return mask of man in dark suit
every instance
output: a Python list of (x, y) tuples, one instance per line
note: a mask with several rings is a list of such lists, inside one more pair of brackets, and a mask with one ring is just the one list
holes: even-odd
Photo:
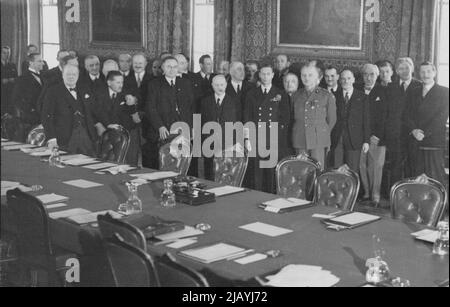
[(118, 58), (118, 62), (120, 71), (123, 75), (125, 79), (126, 78), (131, 74), (133, 74), (132, 67), (132, 56), (129, 54), (120, 54)]
[(256, 86), (258, 85), (259, 79), (258, 73), (259, 69), (259, 62), (254, 60), (250, 60), (245, 63), (246, 79), (249, 82)]
[(377, 66), (373, 64), (365, 64), (362, 69), (364, 84), (364, 91), (367, 96), (367, 101), (369, 109), (371, 127), (370, 148), (367, 154), (362, 153), (360, 164), (360, 176), (364, 191), (364, 199), (372, 200), (375, 205), (379, 205), (381, 198), (381, 186), (383, 170), (386, 155), (385, 136), (388, 131), (386, 131), (385, 122), (387, 114), (385, 89), (379, 84), (376, 83), (379, 76), (379, 70)]
[(186, 122), (192, 129), (193, 117), (194, 95), (192, 89), (191, 82), (184, 78), (177, 78), (178, 70), (178, 63), (176, 59), (170, 56), (165, 58), (162, 64), (164, 75), (151, 81), (148, 86), (148, 95), (145, 107), (146, 115), (150, 120), (150, 126), (143, 130), (143, 135), (147, 142), (143, 147), (143, 166), (155, 169), (159, 168), (158, 154), (160, 141), (165, 141), (169, 138), (171, 126), (176, 122)]
[(197, 73), (196, 73), (194, 78), (193, 85), (197, 84), (201, 85), (195, 96), (196, 101), (195, 106), (195, 113), (201, 114), (200, 106), (202, 99), (213, 94), (212, 84), (212, 80), (215, 75), (213, 72), (213, 61), (210, 55), (204, 55), (200, 57), (199, 62), (201, 70)]
[(407, 119), (406, 124), (407, 130), (417, 143), (418, 150), (417, 163), (414, 176), (425, 174), (430, 177), (439, 181), (445, 185), (446, 181), (446, 177), (444, 167), (444, 150), (446, 146), (446, 125), (449, 114), (449, 90), (435, 83), (436, 74), (437, 74), (435, 66), (430, 62), (424, 62), (420, 68), (420, 77), (423, 85), (415, 89), (411, 96), (412, 101), (407, 111)]
[[(284, 91), (272, 85), (274, 74), (273, 67), (269, 64), (265, 64), (261, 66), (259, 75), (261, 82), (261, 87), (250, 90), (246, 96), (244, 118), (244, 122), (250, 122), (256, 124), (257, 135), (265, 132), (266, 138), (266, 147), (269, 147), (275, 141), (277, 157), (275, 164), (288, 155), (289, 147), (288, 132), (290, 128), (291, 118), (291, 113), (288, 96)], [(270, 193), (275, 193), (275, 167), (268, 167), (262, 165), (273, 161), (274, 157), (270, 155), (266, 158), (262, 152), (257, 152), (260, 146), (258, 141), (252, 143), (250, 155), (249, 164), (245, 181), (245, 186)], [(274, 126), (274, 123), (278, 123), (278, 139), (275, 140), (271, 138), (271, 131)], [(271, 152), (275, 149), (271, 147)]]
[[(21, 75), (27, 74), (29, 66), (28, 56), (32, 54), (39, 53), (40, 53), (38, 48), (36, 45), (32, 44), (31, 44), (27, 46), (27, 56), (23, 62), (22, 61), (21, 70)], [(44, 59), (43, 61), (43, 65), (42, 72), (44, 72), (48, 71), (49, 68), (47, 63)]]
[(291, 64), (288, 56), (284, 54), (281, 54), (276, 57), (275, 62), (275, 75), (273, 81), (273, 85), (280, 89), (283, 89), (284, 83), (283, 85), (283, 80), (285, 76), (289, 71), (289, 68)]
[(100, 137), (107, 128), (112, 128), (118, 125), (122, 126), (130, 133), (130, 143), (126, 158), (126, 163), (137, 166), (138, 162), (140, 150), (140, 136), (139, 125), (141, 122), (137, 108), (137, 99), (130, 95), (126, 95), (122, 92), (123, 88), (124, 78), (120, 71), (112, 71), (108, 73), (107, 78), (108, 90), (96, 93), (96, 100), (92, 109), (93, 117), (97, 130), (101, 129), (98, 133)]
[[(411, 59), (407, 58), (399, 58), (396, 64), (396, 70), (400, 80), (390, 83), (386, 88), (387, 111), (386, 126), (386, 133), (385, 138), (387, 149), (387, 159), (390, 171), (390, 176), (389, 181), (391, 185), (386, 188), (390, 191), (391, 186), (405, 177), (412, 177), (415, 164), (415, 142), (406, 130), (404, 117), (404, 113), (411, 100), (411, 96), (416, 88), (421, 87), (421, 82), (411, 77), (414, 70), (414, 65)], [(412, 163), (407, 166), (406, 161)]]
[(95, 143), (97, 138), (92, 117), (91, 110), (94, 100), (92, 94), (86, 88), (77, 87), (77, 83), (79, 76), (79, 70), (77, 66), (70, 65), (66, 65), (63, 70), (63, 81), (55, 85), (48, 89), (44, 98), (43, 107), (41, 117), (48, 143), (49, 148), (59, 147), (65, 151), (75, 154), (84, 154), (90, 156), (96, 156)]
[(148, 95), (148, 85), (152, 78), (146, 71), (147, 59), (145, 55), (141, 53), (133, 55), (132, 62), (132, 72), (125, 78), (123, 91), (127, 94), (130, 94), (137, 98), (143, 111), (144, 102)]
[(1, 53), (1, 116), (7, 113), (11, 115), (14, 113), (13, 102), (11, 98), (14, 85), (15, 81), (18, 76), (17, 68), (15, 64), (10, 62), (11, 50), (9, 46), (3, 46)]
[[(225, 122), (234, 123), (238, 121), (238, 113), (235, 109), (239, 106), (236, 102), (237, 97), (233, 97), (226, 93), (227, 86), (227, 82), (224, 75), (217, 75), (213, 78), (212, 85), (214, 90), (214, 94), (203, 99), (201, 103), (202, 117), (202, 127), (205, 123), (212, 122), (217, 122), (222, 128), (222, 141), (219, 148), (214, 148), (213, 152), (221, 152), (226, 149), (226, 142), (232, 141), (232, 145), (234, 145), (234, 140), (225, 140)], [(214, 157), (204, 157), (204, 165), (205, 179), (214, 181), (215, 176), (213, 167), (214, 161)]]
[(338, 93), (339, 93), (341, 88), (339, 84), (339, 75), (338, 70), (335, 66), (330, 66), (326, 68), (324, 73), (324, 77), (327, 87), (326, 89), (337, 98)]
[(369, 145), (371, 133), (369, 108), (366, 101), (366, 95), (362, 92), (354, 88), (355, 78), (352, 71), (347, 69), (342, 72), (340, 77), (342, 89), (336, 102), (337, 108), (337, 122), (332, 132), (331, 137), (332, 144), (331, 149), (332, 154), (331, 161), (335, 167), (340, 167), (345, 163), (354, 171), (359, 172), (360, 158), (361, 152), (367, 153), (370, 147)]
[(230, 79), (227, 86), (226, 91), (227, 96), (234, 98), (236, 105), (235, 109), (237, 113), (237, 120), (242, 121), (243, 119), (243, 114), (245, 107), (245, 98), (247, 93), (255, 86), (245, 79), (245, 68), (243, 63), (239, 62), (232, 62), (230, 65)]
[(98, 57), (94, 55), (88, 55), (85, 59), (84, 64), (85, 62), (85, 67), (86, 73), (80, 76), (78, 83), (78, 85), (89, 90), (93, 94), (97, 92), (102, 89), (105, 90), (106, 88), (106, 84), (105, 77), (101, 73), (101, 66), (100, 61)]
[(23, 125), (24, 130), (21, 138), (24, 142), (29, 131), (35, 126), (40, 124), (40, 118), (37, 106), (37, 102), (42, 89), (43, 83), (41, 73), (43, 66), (43, 61), (40, 54), (30, 54), (27, 59), (29, 66), (28, 71), (17, 79), (14, 89), (12, 98), (14, 103), (17, 116)]

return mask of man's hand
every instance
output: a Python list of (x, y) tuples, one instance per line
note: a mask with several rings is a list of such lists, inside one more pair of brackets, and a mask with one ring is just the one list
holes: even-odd
[(48, 141), (47, 145), (50, 150), (53, 150), (54, 147), (58, 147), (57, 141), (56, 139), (52, 139)]
[(365, 154), (367, 154), (369, 152), (370, 146), (368, 143), (364, 143), (362, 148), (362, 152)]
[(425, 138), (424, 132), (423, 131), (419, 129), (416, 129), (412, 131), (412, 133), (415, 139), (420, 142)]
[(102, 125), (104, 124), (98, 123), (95, 126), (95, 127), (97, 131), (98, 136), (101, 137), (106, 130), (106, 128)]
[(107, 128), (112, 129), (119, 129), (120, 125), (116, 124), (111, 124), (107, 126)]
[(132, 106), (137, 104), (137, 98), (131, 95), (127, 95), (125, 96), (126, 102), (126, 103), (128, 106)]
[(135, 113), (131, 115), (134, 123), (138, 124), (141, 123), (141, 120), (138, 112)]
[(169, 136), (170, 134), (166, 127), (162, 126), (164, 127), (159, 128), (160, 139), (162, 140), (166, 140)]
[(372, 137), (371, 135), (370, 142), (371, 144), (377, 146), (378, 146), (380, 139), (374, 135)]

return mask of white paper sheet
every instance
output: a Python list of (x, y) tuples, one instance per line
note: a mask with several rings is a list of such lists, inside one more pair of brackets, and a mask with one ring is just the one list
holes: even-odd
[(74, 159), (66, 160), (65, 159), (64, 164), (72, 166), (84, 166), (89, 164), (98, 163), (98, 160), (94, 158), (83, 158), (77, 159), (78, 158)]
[(1, 188), (11, 188), (11, 187), (13, 188), (18, 186), (22, 184), (19, 182), (10, 181), (2, 180), (1, 183)]
[(266, 259), (268, 256), (264, 254), (257, 253), (249, 256), (248, 256), (235, 260), (234, 261), (239, 264), (244, 265), (252, 263)]
[(161, 171), (163, 172), (159, 172), (140, 174), (134, 174), (130, 176), (134, 177), (151, 181), (159, 180), (164, 179), (171, 178), (179, 176), (179, 174), (174, 172), (168, 171)]
[(2, 149), (9, 151), (24, 149), (34, 148), (38, 147), (38, 146), (30, 144), (19, 144), (21, 145), (4, 146), (4, 148)]
[(43, 152), (48, 150), (48, 148), (46, 147), (39, 147), (35, 148), (21, 148), (20, 151), (24, 153), (29, 154), (36, 152)]
[(95, 212), (91, 213), (89, 212), (86, 214), (74, 215), (69, 217), (69, 219), (81, 225), (90, 223), (97, 222), (97, 217), (100, 215), (104, 215), (108, 213), (114, 218), (119, 219), (123, 217), (124, 216), (119, 213), (111, 210), (107, 210), (103, 211)]
[(368, 214), (356, 212), (353, 213), (349, 214), (348, 214), (334, 218), (329, 221), (334, 222), (343, 223), (350, 226), (357, 225), (362, 223), (366, 223), (378, 220), (380, 217)]
[(82, 167), (93, 170), (98, 170), (106, 168), (111, 168), (109, 167), (117, 166), (117, 164), (113, 163), (106, 162), (102, 163), (96, 164), (84, 166)]
[(73, 155), (68, 155), (61, 157), (61, 161), (64, 161), (76, 159), (92, 159), (94, 158), (81, 154), (71, 154)]
[(179, 249), (196, 243), (199, 241), (197, 239), (193, 239), (189, 238), (187, 239), (181, 239), (170, 244), (166, 245), (167, 247), (175, 249)]
[(177, 231), (160, 235), (154, 237), (162, 241), (174, 240), (189, 237), (200, 235), (205, 233), (204, 232), (193, 227), (189, 226), (184, 226), (186, 227), (182, 230)]
[(237, 254), (241, 253), (246, 250), (243, 248), (224, 243), (218, 243), (213, 245), (195, 249), (188, 250), (181, 252), (184, 255), (204, 263), (209, 263), (229, 258)]
[(53, 219), (65, 218), (73, 216), (82, 215), (91, 213), (91, 211), (85, 209), (79, 208), (74, 208), (76, 209), (71, 209), (60, 211), (49, 213), (49, 217)]
[(51, 210), (49, 209), (54, 209), (68, 206), (67, 204), (63, 203), (57, 203), (55, 204), (45, 205), (46, 209)]
[(311, 201), (304, 200), (293, 198), (289, 198), (287, 199), (283, 198), (279, 198), (274, 200), (268, 201), (263, 203), (264, 205), (279, 209), (285, 209), (300, 206), (307, 205), (311, 204)]
[(84, 189), (96, 187), (103, 186), (103, 184), (98, 183), (85, 180), (81, 179), (77, 179), (79, 180), (74, 180), (63, 182), (65, 184), (80, 188)]
[[(44, 150), (46, 151), (37, 151), (31, 152), (30, 156), (41, 157), (50, 156), (52, 153), (53, 152), (49, 149)], [(60, 156), (62, 154), (68, 153), (64, 151), (59, 151)]]
[(434, 232), (427, 233), (427, 234), (416, 237), (419, 241), (420, 240), (431, 243), (435, 243), (439, 236), (439, 231), (432, 231)]
[(207, 192), (214, 193), (216, 197), (218, 197), (236, 193), (240, 192), (245, 191), (245, 188), (236, 187), (232, 186), (225, 186), (221, 187), (214, 188), (207, 190)]
[(6, 142), (2, 142), (1, 145), (2, 147), (7, 146), (17, 145), (24, 144), (22, 143), (11, 141), (4, 141)]
[(48, 194), (37, 196), (38, 199), (44, 204), (48, 204), (58, 202), (63, 202), (68, 200), (68, 197), (59, 195), (52, 193), (53, 194)]
[(275, 237), (279, 236), (293, 232), (292, 230), (275, 226), (259, 222), (255, 222), (257, 223), (247, 224), (249, 225), (240, 226), (239, 228), (249, 231), (265, 235), (271, 237)]
[(275, 275), (265, 277), (270, 281), (265, 284), (269, 286), (280, 287), (329, 287), (333, 286), (341, 280), (330, 272), (322, 269), (321, 267), (304, 265), (288, 265)]

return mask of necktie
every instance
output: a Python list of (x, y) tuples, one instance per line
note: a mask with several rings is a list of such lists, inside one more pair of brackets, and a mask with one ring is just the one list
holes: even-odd
[(217, 100), (217, 106), (220, 107), (221, 103), (220, 105), (221, 101), (219, 97)]
[(171, 86), (172, 88), (175, 87), (175, 84), (173, 80), (171, 80)]
[(31, 72), (33, 76), (39, 84), (42, 84), (40, 76), (40, 74), (33, 72)]
[(401, 86), (404, 93), (405, 91), (406, 93), (407, 87), (407, 86), (406, 82), (403, 82)]
[(241, 88), (239, 84), (237, 86), (237, 93), (239, 94), (241, 90)]
[(141, 85), (142, 79), (141, 78), (141, 74), (138, 73), (137, 76), (137, 84), (139, 88)]
[(350, 99), (349, 93), (347, 92), (346, 91), (345, 100), (345, 104), (347, 105)]
[(115, 100), (117, 96), (116, 92), (115, 94), (114, 92), (111, 97), (112, 100)]
[(267, 95), (268, 93), (267, 88), (265, 88), (264, 91), (264, 95)]

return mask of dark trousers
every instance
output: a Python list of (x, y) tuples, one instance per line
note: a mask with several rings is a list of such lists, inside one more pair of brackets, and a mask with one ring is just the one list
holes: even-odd
[(388, 151), (388, 158), (389, 170), (390, 174), (389, 179), (390, 184), (389, 185), (389, 189), (396, 183), (400, 181), (404, 178), (405, 158), (405, 154), (402, 152)]
[(249, 175), (253, 177), (254, 189), (260, 191), (268, 193), (276, 194), (275, 168), (261, 168), (260, 163), (261, 159), (257, 158), (252, 158), (253, 162), (253, 168), (252, 166), (253, 172)]
[(420, 149), (418, 153), (417, 162), (417, 167), (415, 176), (418, 176), (422, 174), (426, 174), (427, 176), (436, 180), (440, 182), (446, 187), (445, 161), (444, 156), (444, 149)]
[(157, 170), (159, 169), (159, 146), (157, 141), (151, 141), (147, 140), (147, 142), (143, 145), (142, 146), (142, 161), (143, 167), (152, 169)]
[(409, 140), (407, 145), (407, 149), (405, 153), (404, 174), (406, 178), (410, 178), (416, 176), (419, 171), (417, 170), (419, 151), (419, 147), (416, 140), (415, 140), (410, 136), (409, 135)]
[(63, 149), (66, 149), (68, 153), (73, 154), (83, 154), (88, 156), (95, 157), (96, 155), (95, 145), (90, 138), (87, 131), (85, 127), (81, 125), (77, 125), (73, 129), (71, 137), (67, 146), (63, 146)]
[(336, 169), (344, 164), (348, 165), (350, 169), (358, 173), (359, 173), (360, 164), (361, 150), (356, 150), (350, 149), (345, 146), (342, 137), (333, 150), (331, 157), (331, 162)]
[(136, 128), (129, 131), (130, 135), (130, 142), (125, 161), (126, 161), (127, 164), (134, 166), (138, 166), (139, 158), (140, 152), (141, 154), (141, 145), (140, 128)]

